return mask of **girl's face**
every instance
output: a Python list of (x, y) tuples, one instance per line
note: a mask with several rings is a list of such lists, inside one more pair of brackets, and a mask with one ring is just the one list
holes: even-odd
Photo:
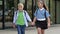
[(38, 1), (38, 6), (39, 8), (43, 8), (43, 3), (39, 2)]
[(19, 5), (18, 8), (18, 10), (23, 10), (23, 6)]

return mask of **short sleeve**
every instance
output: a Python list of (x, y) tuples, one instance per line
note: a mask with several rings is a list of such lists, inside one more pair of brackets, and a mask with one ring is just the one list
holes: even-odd
[(36, 11), (34, 14), (35, 18), (36, 16)]
[(48, 11), (46, 11), (46, 17), (50, 17), (50, 15)]
[(37, 14), (37, 9), (34, 14), (35, 18)]

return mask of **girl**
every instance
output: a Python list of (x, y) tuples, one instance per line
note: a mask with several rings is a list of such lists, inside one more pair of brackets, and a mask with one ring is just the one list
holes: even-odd
[[(50, 27), (50, 20), (49, 16), (50, 16), (45, 6), (43, 1), (39, 0), (41, 1), (38, 1), (38, 8), (34, 14), (35, 17), (34, 18), (32, 24), (33, 26), (35, 24), (38, 32), (38, 34), (44, 34), (44, 30)], [(46, 22), (46, 20), (47, 20), (47, 21)], [(35, 23), (35, 22), (36, 22), (37, 23)]]
[(31, 20), (28, 14), (24, 9), (23, 11), (24, 5), (21, 3), (18, 4), (18, 9), (19, 10), (15, 11), (13, 23), (13, 25), (14, 29), (16, 24), (17, 28), (18, 34), (25, 34), (25, 26), (28, 26), (27, 20), (31, 22)]

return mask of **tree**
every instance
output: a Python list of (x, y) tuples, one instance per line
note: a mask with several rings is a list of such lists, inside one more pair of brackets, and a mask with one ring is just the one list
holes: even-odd
[(17, 10), (18, 0), (14, 0), (14, 6), (15, 8), (13, 9)]

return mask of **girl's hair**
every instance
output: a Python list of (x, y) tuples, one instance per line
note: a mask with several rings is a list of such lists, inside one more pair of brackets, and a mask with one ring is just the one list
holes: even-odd
[(43, 6), (47, 11), (48, 9), (48, 8), (44, 3)]
[(38, 2), (42, 3), (44, 8), (47, 10), (48, 10), (48, 8), (44, 2), (43, 0), (38, 0)]

